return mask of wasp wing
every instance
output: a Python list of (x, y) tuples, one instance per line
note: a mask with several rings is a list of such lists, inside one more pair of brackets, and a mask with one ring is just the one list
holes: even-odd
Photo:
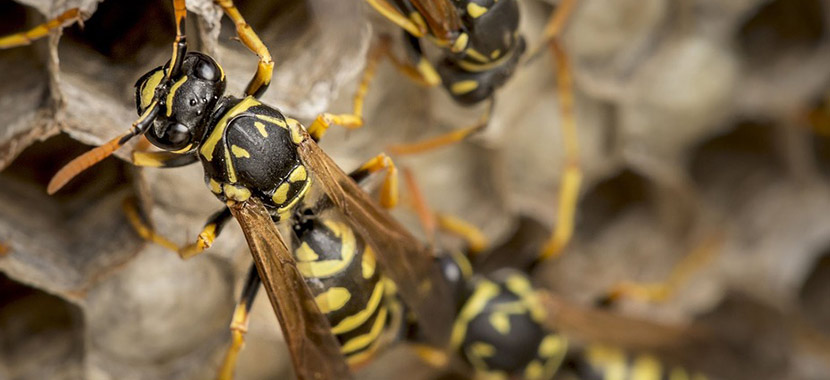
[(340, 351), (340, 347), (332, 333), (327, 319), (319, 310), (312, 294), (297, 268), (293, 258), (279, 232), (265, 208), (257, 198), (252, 197), (248, 201), (231, 205), (230, 210), (242, 228), (259, 274), (275, 312), (280, 322), (283, 334), (290, 350), (297, 378), (303, 380), (340, 379), (352, 379), (350, 372)]
[(460, 30), (462, 23), (454, 5), (448, 0), (410, 0), (411, 2), (425, 20), (434, 36), (442, 40), (450, 40), (452, 36)]
[(377, 253), (377, 260), (384, 274), (395, 283), (404, 302), (415, 315), (431, 343), (437, 346), (444, 346), (448, 341), (453, 319), (452, 301), (446, 283), (442, 280), (437, 268), (433, 264), (432, 256), (426, 247), (413, 236), (399, 223), (376, 203), (372, 201), (366, 193), (334, 163), (332, 159), (303, 131), (304, 136), (298, 150), (302, 160), (312, 173), (334, 205), (340, 210), (352, 226)]

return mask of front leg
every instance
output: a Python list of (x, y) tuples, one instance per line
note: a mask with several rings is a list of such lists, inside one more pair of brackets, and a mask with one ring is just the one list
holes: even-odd
[(247, 86), (245, 92), (246, 95), (258, 98), (264, 93), (270, 84), (272, 79), (274, 63), (268, 49), (249, 25), (235, 6), (232, 0), (215, 0), (215, 3), (221, 7), (225, 13), (235, 24), (238, 37), (245, 46), (259, 57), (259, 61), (256, 73)]
[(195, 256), (211, 246), (231, 216), (230, 210), (226, 207), (214, 213), (210, 217), (197, 237), (197, 241), (183, 246), (180, 246), (171, 240), (157, 233), (149, 226), (144, 221), (140, 216), (133, 199), (126, 199), (123, 204), (124, 211), (128, 220), (137, 233), (146, 240), (154, 243), (178, 253), (182, 259), (187, 259)]

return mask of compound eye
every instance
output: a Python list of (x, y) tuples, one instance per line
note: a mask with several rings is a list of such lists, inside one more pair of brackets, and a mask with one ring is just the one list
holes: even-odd
[(195, 65), (194, 69), (194, 73), (198, 78), (209, 81), (214, 82), (218, 80), (220, 76), (220, 72), (217, 66), (212, 62), (205, 60), (200, 59)]
[(168, 123), (158, 141), (165, 149), (172, 150), (179, 150), (184, 148), (191, 142), (192, 138), (190, 129), (181, 123), (173, 122)]

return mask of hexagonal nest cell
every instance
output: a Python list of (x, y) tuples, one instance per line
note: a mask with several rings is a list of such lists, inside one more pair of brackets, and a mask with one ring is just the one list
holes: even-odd
[[(819, 0), (672, 1), (668, 0), (581, 0), (562, 34), (573, 72), (581, 183), (572, 240), (559, 258), (542, 263), (532, 275), (536, 283), (584, 307), (620, 282), (655, 283), (667, 279), (703, 242), (718, 241), (714, 254), (676, 285), (662, 304), (623, 298), (610, 312), (630, 318), (715, 332), (720, 348), (700, 357), (703, 367), (736, 379), (823, 379), (830, 370), (826, 304), (826, 247), (830, 229), (830, 141), (830, 90), (830, 6)], [(138, 77), (169, 59), (174, 30), (171, 1), (25, 1), (0, 3), (0, 34), (24, 30), (70, 7), (81, 7), (86, 19), (29, 46), (0, 50), (0, 273), (0, 379), (202, 379), (214, 376), (229, 338), (228, 325), (249, 258), (240, 230), (232, 222), (209, 251), (187, 262), (162, 247), (143, 241), (129, 225), (121, 206), (125, 198), (137, 198), (143, 218), (178, 244), (192, 241), (209, 214), (222, 206), (205, 187), (200, 165), (175, 169), (135, 168), (127, 163), (134, 141), (77, 178), (52, 197), (44, 191), (52, 175), (70, 159), (125, 132), (136, 119), (134, 84)], [(558, 221), (560, 186), (565, 165), (555, 61), (545, 49), (523, 64), (497, 95), (496, 109), (486, 129), (463, 142), (420, 155), (393, 157), (398, 166), (413, 170), (432, 210), (459, 216), (484, 231), (491, 245), (511, 254), (498, 258), (510, 266), (535, 255)], [(349, 113), (371, 44), (382, 34), (392, 36), (392, 55), (405, 56), (400, 30), (359, 0), (236, 1), (240, 11), (270, 50), (276, 65), (272, 84), (261, 100), (308, 125), (320, 112)], [(444, 89), (419, 87), (382, 59), (366, 98), (363, 129), (331, 128), (320, 145), (348, 171), (395, 143), (418, 141), (474, 122), (485, 107), (467, 109), (453, 103)], [(226, 71), (229, 94), (239, 96), (255, 71), (258, 58), (235, 39), (234, 26), (210, 0), (188, 0), (188, 48), (213, 55)], [(286, 377), (291, 363), (265, 296), (257, 302), (237, 376), (238, 380)], [(359, 373), (358, 378), (436, 379), (406, 348), (397, 348)], [(559, 0), (521, 0), (521, 30), (531, 48), (541, 45), (544, 26)], [(422, 231), (411, 211), (411, 196), (404, 190), (396, 214), (419, 235)], [(425, 55), (436, 61), (441, 52), (425, 40)]]

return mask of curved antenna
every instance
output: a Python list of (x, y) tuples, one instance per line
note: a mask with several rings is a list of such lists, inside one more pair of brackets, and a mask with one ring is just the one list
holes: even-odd
[(111, 155), (133, 137), (144, 133), (155, 118), (159, 110), (158, 102), (156, 99), (135, 123), (134, 122), (129, 132), (113, 139), (104, 144), (89, 151), (75, 158), (57, 172), (50, 181), (47, 187), (47, 193), (51, 195), (55, 193), (76, 176)]
[(186, 33), (186, 18), (187, 12), (185, 4), (185, 0), (174, 0), (173, 3), (176, 28), (176, 37), (173, 43), (173, 49), (170, 68), (167, 72), (165, 79), (170, 79), (176, 76), (180, 73), (181, 67), (187, 50)]

